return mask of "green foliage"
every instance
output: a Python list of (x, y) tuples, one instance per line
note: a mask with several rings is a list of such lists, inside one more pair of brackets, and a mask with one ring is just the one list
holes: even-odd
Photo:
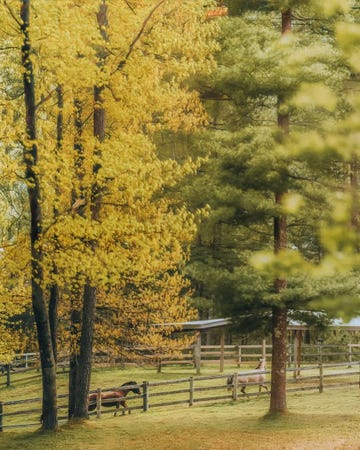
[[(343, 273), (354, 268), (354, 259), (346, 258), (354, 247), (358, 247), (355, 228), (352, 237), (344, 231), (353, 211), (342, 195), (337, 203), (336, 198), (343, 189), (346, 174), (340, 154), (355, 146), (348, 129), (339, 133), (337, 125), (352, 105), (344, 94), (343, 87), (350, 75), (349, 67), (335, 40), (336, 18), (343, 20), (348, 13), (347, 2), (258, 2), (229, 2), (230, 18), (222, 22), (221, 51), (218, 55), (218, 68), (207, 87), (205, 98), (215, 98), (206, 104), (212, 117), (208, 149), (211, 156), (194, 188), (203, 204), (208, 203), (211, 208), (209, 216), (203, 220), (188, 270), (202, 296), (213, 299), (216, 313), (230, 315), (243, 327), (250, 324), (256, 329), (264, 318), (267, 322), (271, 305), (286, 306), (295, 310), (323, 308), (324, 303), (310, 303), (315, 299), (333, 298), (341, 292), (352, 292), (352, 282), (338, 273), (334, 250), (331, 263), (327, 256), (331, 246), (349, 247), (343, 257)], [(288, 250), (273, 255), (273, 216), (287, 216)], [(292, 9), (293, 31), (280, 37), (281, 10)], [(284, 137), (277, 123), (279, 115), (289, 115), (291, 133)], [(287, 288), (280, 293), (275, 292), (273, 282), (275, 278), (287, 279)], [(331, 217), (330, 211), (336, 203), (337, 214), (338, 227), (324, 225)], [(329, 283), (329, 274), (325, 267), (332, 263), (334, 283)], [(275, 192), (284, 192), (281, 205), (274, 201)], [(349, 41), (357, 39), (355, 33)]]

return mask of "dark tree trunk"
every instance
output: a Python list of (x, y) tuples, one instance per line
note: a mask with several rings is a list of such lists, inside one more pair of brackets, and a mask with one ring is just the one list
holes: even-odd
[[(90, 279), (85, 283), (83, 299), (82, 322), (81, 327), (80, 350), (78, 361), (76, 384), (76, 397), (73, 417), (82, 418), (88, 418), (87, 406), (91, 375), (93, 339), (96, 307), (96, 287), (91, 284)], [(105, 111), (103, 107), (102, 92), (104, 88), (94, 87), (94, 101), (95, 105), (94, 114), (94, 134), (101, 143), (105, 139)], [(91, 219), (97, 221), (99, 217), (100, 206), (101, 190), (95, 181), (92, 187), (91, 200)], [(99, 164), (94, 164), (93, 173), (95, 179), (100, 168)], [(96, 241), (92, 245), (94, 253), (96, 252)], [(96, 149), (96, 157), (100, 156), (100, 150)]]
[(57, 348), (57, 336), (58, 314), (59, 292), (59, 288), (55, 283), (50, 287), (49, 308), (49, 321), (51, 337), (52, 346), (55, 364), (57, 364), (58, 355)]
[(286, 396), (286, 374), (287, 352), (287, 308), (281, 308), (273, 307), (272, 312), (272, 360), (271, 383), (270, 413), (283, 413), (287, 411)]
[(74, 416), (75, 409), (76, 393), (76, 383), (78, 363), (77, 360), (77, 354), (76, 354), (72, 351), (71, 350), (69, 361), (69, 390), (68, 413), (68, 419), (71, 420)]
[(76, 290), (72, 292), (72, 305), (70, 321), (71, 322), (70, 335), (71, 343), (69, 367), (69, 391), (68, 414), (69, 419), (74, 418), (75, 411), (75, 407), (77, 396), (77, 382), (79, 370), (79, 360), (80, 338), (81, 312), (75, 306), (76, 303), (78, 303), (78, 299), (81, 295), (80, 290)]
[[(286, 378), (287, 356), (287, 307), (279, 302), (279, 306), (273, 306), (272, 311), (272, 362), (271, 385), (270, 414), (287, 412), (286, 397)], [(287, 247), (287, 228), (286, 217), (280, 215), (274, 218), (274, 249), (275, 255)], [(284, 100), (280, 95), (278, 101), (278, 106), (279, 110), (278, 117), (278, 125), (284, 136), (289, 132), (289, 125), (290, 119), (289, 114), (285, 114), (281, 113), (281, 106)], [(282, 12), (282, 35), (291, 31), (291, 9)], [(286, 279), (276, 279), (274, 283), (275, 292), (279, 294), (286, 288)], [(282, 187), (280, 191), (275, 193), (275, 203), (280, 209), (283, 197), (286, 192), (286, 188)]]
[[(92, 284), (91, 280), (87, 280), (84, 289), (80, 345), (75, 392), (76, 392), (75, 406), (73, 416), (79, 418), (88, 418), (87, 404), (91, 378), (92, 358), (93, 341), (96, 306), (97, 288)], [(94, 158), (96, 161), (93, 166), (93, 177), (94, 181), (91, 188), (91, 200), (90, 204), (91, 218), (95, 223), (99, 220), (100, 206), (102, 190), (97, 181), (97, 176), (101, 167), (98, 162), (101, 157), (101, 144), (105, 138), (105, 111), (103, 97), (104, 85), (94, 87), (93, 133), (98, 142), (94, 151)], [(108, 24), (107, 21), (107, 8), (105, 0), (102, 0), (97, 17), (100, 32), (104, 40), (107, 40), (106, 28)], [(98, 62), (101, 68), (107, 55), (104, 49), (100, 49), (98, 55)], [(97, 242), (91, 242), (94, 256), (96, 252)]]
[(42, 425), (44, 429), (54, 430), (58, 427), (57, 413), (56, 369), (52, 344), (50, 325), (47, 307), (43, 288), (44, 282), (42, 263), (42, 252), (40, 243), (42, 228), (42, 216), (39, 181), (36, 169), (38, 161), (38, 156), (36, 124), (35, 82), (31, 57), (31, 46), (29, 34), (30, 16), (30, 0), (22, 0), (20, 14), (22, 22), (21, 29), (23, 38), (22, 53), (22, 64), (24, 72), (23, 79), (26, 116), (26, 139), (27, 143), (24, 149), (25, 176), (27, 183), (31, 221), (30, 239), (31, 243), (31, 272), (32, 302), (37, 331), (42, 373), (42, 388), (43, 392), (42, 413)]
[[(80, 336), (82, 317), (80, 304), (83, 297), (83, 288), (81, 288), (80, 273), (78, 275), (79, 281), (75, 280), (74, 286), (71, 291), (70, 341), (71, 339), (69, 374), (69, 394), (68, 415), (69, 419), (75, 416), (76, 405), (78, 394), (77, 389), (79, 374), (80, 342)], [(83, 180), (85, 175), (84, 160), (84, 149), (81, 142), (82, 138), (83, 123), (82, 116), (82, 105), (80, 101), (76, 99), (74, 101), (74, 124), (76, 136), (74, 144), (75, 158), (74, 167), (76, 176), (75, 185), (72, 192), (72, 204), (76, 205), (78, 201), (86, 201), (86, 190), (83, 185)], [(75, 209), (74, 213), (84, 216), (84, 208)]]
[(88, 402), (88, 397), (90, 385), (92, 364), (92, 354), (95, 316), (96, 296), (96, 289), (87, 282), (84, 288), (83, 305), (81, 330), (80, 347), (80, 351), (77, 363), (78, 364), (76, 376), (75, 399), (75, 404), (74, 411), (72, 416), (78, 418), (88, 418), (88, 412), (87, 408)]
[[(287, 356), (287, 308), (284, 306), (274, 306), (272, 309), (272, 362), (271, 385), (270, 413), (282, 413), (287, 411), (286, 400), (286, 378)], [(274, 252), (277, 253), (286, 248), (287, 240), (286, 217), (274, 217)], [(282, 290), (286, 288), (286, 279), (276, 279), (274, 283), (275, 292), (280, 294)], [(276, 194), (275, 199), (277, 205), (281, 205), (282, 199), (282, 194)]]
[[(57, 344), (58, 313), (58, 307), (60, 296), (60, 291), (57, 284), (53, 283), (50, 287), (49, 304), (49, 319), (51, 334), (52, 344), (55, 362), (56, 364), (58, 359)], [(56, 157), (61, 159), (61, 153), (63, 137), (63, 91), (61, 86), (58, 86), (56, 91), (57, 93), (57, 102), (59, 110), (57, 117), (57, 136)], [(55, 183), (55, 191), (57, 196), (61, 195), (59, 174), (56, 172), (54, 181)], [(54, 220), (56, 220), (59, 214), (58, 208), (55, 203), (53, 210)], [(54, 261), (52, 271), (53, 275), (58, 275), (58, 270)], [(54, 248), (57, 249), (59, 248), (57, 236), (56, 234), (54, 237)]]

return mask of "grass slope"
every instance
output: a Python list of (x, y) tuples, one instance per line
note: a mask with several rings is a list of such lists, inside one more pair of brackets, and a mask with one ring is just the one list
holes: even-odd
[[(321, 394), (315, 392), (288, 394), (289, 413), (285, 416), (273, 419), (267, 417), (269, 402), (268, 396), (248, 399), (241, 398), (236, 402), (214, 403), (186, 406), (150, 409), (147, 413), (136, 411), (130, 415), (113, 417), (110, 413), (99, 419), (93, 418), (87, 422), (75, 425), (65, 425), (58, 433), (44, 433), (25, 431), (6, 431), (0, 434), (0, 449), (13, 450), (98, 450), (231, 450), (351, 450), (360, 449), (360, 392), (358, 387), (343, 387), (337, 389), (327, 390)], [(140, 370), (122, 371), (113, 369), (106, 371), (95, 371), (93, 378), (94, 387), (118, 384), (131, 379), (137, 380), (176, 379), (177, 375), (173, 371), (158, 375), (154, 369), (144, 372)], [(7, 396), (15, 396), (19, 388), (0, 389), (1, 397), (7, 392)], [(180, 378), (185, 373), (178, 373)]]
[(96, 449), (117, 450), (121, 449), (134, 450), (249, 450), (312, 449), (316, 450), (353, 449), (360, 449), (360, 397), (358, 389), (354, 388), (337, 389), (319, 394), (293, 394), (288, 396), (289, 415), (275, 419), (267, 419), (268, 398), (264, 397), (221, 404), (211, 404), (204, 406), (183, 407), (158, 410), (154, 409), (146, 413), (136, 412), (131, 415), (114, 417), (107, 415), (100, 419), (92, 419), (86, 423), (63, 427), (58, 433), (4, 432), (0, 437), (0, 449), (13, 450), (38, 450), (59, 449), (89, 450)]

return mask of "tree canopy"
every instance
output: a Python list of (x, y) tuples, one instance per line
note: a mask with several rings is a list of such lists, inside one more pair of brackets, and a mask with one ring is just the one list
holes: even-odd
[[(205, 21), (205, 2), (178, 1), (174, 2), (112, 1), (8, 1), (1, 3), (2, 28), (0, 37), (5, 69), (0, 88), (2, 105), (1, 150), (5, 187), (16, 196), (28, 191), (29, 205), (21, 203), (23, 225), (3, 234), (3, 262), (12, 278), (22, 266), (23, 289), (31, 292), (39, 343), (44, 367), (53, 367), (54, 337), (49, 341), (50, 334), (59, 318), (62, 342), (77, 353), (76, 347), (90, 341), (83, 336), (92, 337), (93, 307), (101, 311), (95, 316), (99, 345), (121, 345), (125, 335), (132, 346), (143, 342), (157, 344), (163, 334), (161, 329), (152, 327), (155, 322), (174, 322), (192, 317), (193, 313), (186, 300), (186, 285), (178, 271), (187, 259), (187, 246), (195, 230), (193, 215), (180, 204), (164, 196), (163, 192), (196, 166), (190, 161), (184, 166), (157, 157), (153, 135), (162, 129), (190, 131), (204, 124), (206, 118), (197, 93), (185, 81), (196, 72), (208, 72), (213, 66), (214, 33), (217, 25)], [(106, 331), (110, 321), (119, 324), (118, 340)], [(43, 372), (45, 389), (54, 388), (53, 374)], [(55, 423), (54, 417), (46, 421), (52, 407), (43, 411), (44, 426), (52, 428)], [(60, 291), (60, 298), (48, 299), (53, 286)], [(6, 210), (16, 216), (9, 196)], [(23, 308), (28, 306), (29, 296), (25, 294)], [(19, 251), (10, 252), (9, 242)], [(134, 327), (142, 330), (136, 334), (130, 331)], [(88, 356), (84, 356), (84, 363), (88, 369)], [(91, 345), (84, 354), (91, 355)], [(7, 292), (7, 309), (11, 293)], [(150, 337), (151, 329), (157, 340)]]
[(43, 408), (44, 429), (57, 427), (55, 394), (57, 347), (71, 354), (69, 417), (86, 415), (92, 351), (105, 349), (117, 355), (135, 355), (143, 346), (154, 348), (154, 355), (177, 350), (178, 344), (170, 335), (175, 328), (167, 325), (199, 316), (230, 315), (236, 328), (266, 333), (272, 329), (280, 362), (273, 372), (274, 384), (286, 361), (284, 347), (288, 314), (321, 309), (347, 317), (358, 313), (359, 234), (358, 157), (359, 112), (358, 77), (359, 20), (357, 2), (341, 0), (318, 1), (300, 0), (230, 0), (223, 2), (183, 0), (4, 0), (0, 5), (2, 24), (0, 31), (1, 74), (0, 79), (0, 249), (0, 305), (0, 360), (10, 361), (15, 351), (34, 344), (35, 322), (42, 362), (44, 399)]

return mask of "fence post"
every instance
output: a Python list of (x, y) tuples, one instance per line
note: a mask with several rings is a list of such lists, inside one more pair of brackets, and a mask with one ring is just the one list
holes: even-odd
[(242, 350), (241, 345), (238, 345), (237, 348), (237, 367), (240, 368), (242, 360)]
[(6, 370), (6, 385), (9, 386), (10, 386), (10, 364), (8, 364), (5, 366)]
[(294, 360), (294, 353), (293, 344), (291, 343), (289, 343), (287, 347), (287, 366), (290, 367), (291, 367)]
[(194, 379), (195, 378), (191, 377), (189, 379), (190, 386), (189, 387), (189, 406), (192, 406), (194, 401)]
[(348, 360), (349, 366), (347, 367), (351, 367), (352, 361), (352, 345), (350, 342), (348, 345)]
[(96, 406), (96, 416), (97, 418), (101, 418), (101, 388), (99, 388), (97, 389)]
[(266, 339), (263, 339), (262, 342), (262, 353), (261, 358), (265, 360), (266, 358)]
[(238, 373), (234, 373), (233, 378), (233, 385), (232, 398), (235, 402), (237, 400), (238, 394)]
[(199, 375), (201, 370), (201, 337), (200, 332), (197, 337), (196, 341), (194, 345), (193, 352), (194, 359), (196, 371), (196, 374)]
[(220, 372), (221, 374), (224, 370), (224, 366), (225, 350), (224, 345), (225, 347), (225, 338), (224, 333), (223, 331), (220, 337)]
[(144, 381), (143, 384), (143, 410), (144, 412), (148, 411), (149, 407), (149, 383), (146, 381)]
[(323, 391), (323, 367), (322, 363), (319, 363), (319, 393), (322, 393)]
[(318, 363), (322, 365), (323, 359), (322, 349), (323, 339), (318, 339), (317, 343), (318, 353)]
[(0, 402), (0, 432), (4, 431), (3, 430), (3, 402)]

